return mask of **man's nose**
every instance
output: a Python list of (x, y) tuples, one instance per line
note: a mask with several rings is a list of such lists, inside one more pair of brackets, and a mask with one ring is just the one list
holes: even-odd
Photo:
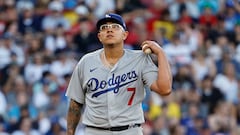
[(108, 28), (107, 31), (107, 33), (113, 32), (112, 29), (113, 28)]

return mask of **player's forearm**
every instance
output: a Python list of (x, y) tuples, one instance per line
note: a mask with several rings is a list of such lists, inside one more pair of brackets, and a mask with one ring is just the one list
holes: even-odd
[(155, 91), (159, 94), (165, 96), (165, 95), (169, 95), (171, 93), (172, 87), (172, 75), (170, 66), (166, 57), (163, 51), (164, 50), (160, 50), (163, 52), (157, 54), (158, 60), (157, 59), (158, 63), (158, 77), (156, 83), (156, 87)]
[(70, 104), (68, 111), (67, 118), (67, 135), (74, 135), (75, 133), (76, 128), (79, 122), (81, 116), (82, 104), (78, 103), (75, 101), (71, 99)]

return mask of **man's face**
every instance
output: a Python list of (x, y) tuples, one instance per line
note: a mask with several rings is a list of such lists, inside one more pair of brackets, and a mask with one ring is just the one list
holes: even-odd
[(108, 45), (119, 44), (121, 43), (127, 38), (128, 32), (124, 30), (124, 28), (120, 25), (116, 23), (114, 23), (108, 22), (108, 23), (101, 25), (99, 30), (98, 37), (101, 43), (102, 42), (104, 45)]

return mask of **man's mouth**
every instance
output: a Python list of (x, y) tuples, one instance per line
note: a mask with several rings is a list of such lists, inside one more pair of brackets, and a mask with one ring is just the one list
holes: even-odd
[(115, 37), (112, 35), (108, 35), (105, 37), (110, 38)]

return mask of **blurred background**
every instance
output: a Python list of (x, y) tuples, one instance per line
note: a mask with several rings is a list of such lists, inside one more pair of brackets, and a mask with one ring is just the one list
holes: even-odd
[[(134, 49), (142, 49), (138, 46), (146, 39), (158, 42), (166, 53), (172, 68), (173, 78), (173, 93), (167, 97), (160, 97), (146, 88), (147, 93), (143, 105), (146, 122), (143, 126), (144, 135), (240, 135), (240, 30), (240, 0), (235, 0), (0, 0), (0, 135), (66, 135), (66, 115), (69, 101), (64, 95), (72, 72), (80, 58), (85, 54), (102, 47), (97, 38), (95, 26), (96, 21), (106, 13), (114, 12), (122, 15), (127, 24), (129, 36), (126, 40), (125, 48)], [(84, 126), (80, 122), (76, 134), (83, 135)]]

